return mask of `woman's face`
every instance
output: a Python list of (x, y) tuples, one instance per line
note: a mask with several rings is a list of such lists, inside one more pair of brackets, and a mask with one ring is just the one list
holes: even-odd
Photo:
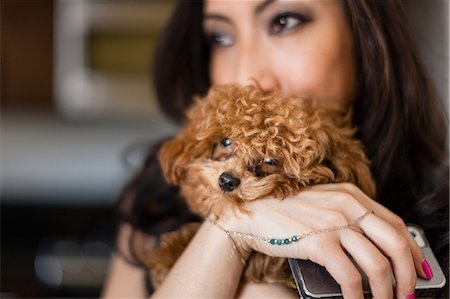
[(211, 78), (213, 84), (241, 83), (245, 85), (254, 83), (267, 92), (277, 89), (284, 95), (295, 94), (316, 98), (327, 103), (347, 104), (351, 102), (355, 94), (357, 76), (352, 34), (340, 0), (236, 0), (205, 0), (203, 28), (212, 45), (211, 62)]

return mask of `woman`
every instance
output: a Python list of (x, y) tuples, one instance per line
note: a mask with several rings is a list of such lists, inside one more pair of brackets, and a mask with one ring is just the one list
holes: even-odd
[[(377, 186), (377, 202), (369, 198), (353, 185), (339, 184), (315, 186), (281, 202), (270, 198), (249, 204), (247, 208), (254, 212), (252, 217), (230, 214), (219, 223), (230, 230), (265, 236), (287, 235), (346, 224), (370, 211), (375, 211), (358, 222), (365, 235), (349, 230), (324, 233), (302, 241), (295, 246), (271, 247), (256, 241), (235, 240), (239, 243), (239, 256), (228, 254), (234, 248), (223, 231), (206, 221), (154, 297), (180, 296), (232, 297), (294, 295), (282, 286), (247, 283), (239, 287), (243, 266), (240, 259), (246, 259), (254, 249), (272, 255), (309, 259), (324, 266), (340, 285), (345, 298), (362, 298), (361, 276), (346, 255), (346, 250), (367, 274), (373, 295), (379, 297), (413, 298), (416, 275), (427, 278), (432, 276), (427, 262), (406, 229), (405, 222), (415, 223), (423, 227), (443, 268), (448, 270), (448, 165), (446, 149), (447, 119), (406, 29), (403, 10), (399, 1), (339, 0), (282, 1), (278, 0), (236, 1), (205, 0), (205, 3), (180, 1), (162, 39), (157, 53), (155, 75), (159, 101), (163, 109), (176, 120), (182, 120), (183, 111), (192, 101), (193, 95), (204, 94), (210, 85), (231, 83), (256, 84), (266, 92), (277, 90), (286, 95), (294, 93), (315, 97), (322, 101), (337, 103), (353, 109), (353, 122), (358, 129), (357, 136), (365, 145)], [(142, 170), (125, 189), (118, 209), (125, 218), (119, 234), (119, 250), (138, 261), (145, 247), (152, 247), (156, 239), (145, 236), (175, 228), (185, 221), (195, 219), (177, 199), (177, 190), (164, 185), (153, 150)], [(104, 295), (128, 295), (145, 296), (144, 287), (140, 282), (144, 272), (126, 262), (123, 257), (116, 256)], [(397, 281), (396, 288), (392, 289), (391, 272)]]

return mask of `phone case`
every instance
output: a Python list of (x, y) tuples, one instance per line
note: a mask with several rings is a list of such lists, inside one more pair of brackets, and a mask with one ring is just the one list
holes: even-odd
[[(327, 271), (325, 268), (308, 260), (288, 259), (289, 265), (300, 296), (302, 298), (342, 298), (342, 294), (339, 285)], [(418, 277), (416, 285), (416, 297), (434, 297), (439, 290), (445, 285), (446, 281), (445, 277), (431, 249), (422, 229), (416, 225), (412, 224), (408, 224), (408, 229), (423, 252), (433, 271), (433, 278), (429, 280)], [(363, 286), (365, 297), (371, 298), (371, 294), (367, 277), (360, 268), (356, 265), (363, 279)]]

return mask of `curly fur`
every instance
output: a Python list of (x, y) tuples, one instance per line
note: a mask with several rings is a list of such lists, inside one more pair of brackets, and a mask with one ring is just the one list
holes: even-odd
[[(324, 183), (351, 182), (358, 186), (369, 196), (374, 197), (375, 187), (369, 167), (369, 163), (361, 143), (353, 138), (355, 130), (350, 123), (350, 113), (336, 108), (322, 107), (313, 100), (295, 96), (284, 98), (276, 94), (265, 94), (253, 86), (226, 85), (212, 88), (204, 99), (198, 99), (188, 113), (188, 122), (176, 138), (164, 144), (159, 153), (160, 162), (167, 181), (171, 184), (179, 186), (191, 210), (204, 217), (211, 214), (219, 218), (224, 208), (231, 206), (245, 212), (245, 203), (250, 201), (269, 196), (281, 199), (298, 192), (306, 186)], [(284, 259), (269, 257), (256, 252), (249, 260), (245, 276), (256, 282), (281, 282), (294, 288)], [(179, 247), (175, 250), (162, 244), (148, 259), (152, 277), (156, 288), (179, 255)], [(219, 176), (226, 171), (241, 180), (239, 186), (231, 192), (223, 192), (218, 183)], [(220, 151), (228, 151), (219, 144), (225, 138), (231, 139), (234, 149), (221, 156)], [(167, 258), (167, 254), (171, 255), (174, 261), (170, 263), (162, 261)], [(264, 161), (269, 158), (277, 162), (269, 166)], [(218, 157), (213, 156), (218, 152)]]

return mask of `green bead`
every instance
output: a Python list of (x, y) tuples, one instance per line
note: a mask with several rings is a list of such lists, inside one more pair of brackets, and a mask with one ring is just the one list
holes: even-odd
[(280, 245), (284, 244), (283, 243), (283, 240), (277, 240), (277, 244)]
[(298, 241), (298, 237), (297, 236), (293, 236), (292, 239), (293, 242), (297, 242)]
[(272, 239), (268, 242), (273, 245), (275, 244), (275, 239)]
[(285, 239), (284, 242), (285, 244), (289, 244), (290, 243), (289, 239)]

